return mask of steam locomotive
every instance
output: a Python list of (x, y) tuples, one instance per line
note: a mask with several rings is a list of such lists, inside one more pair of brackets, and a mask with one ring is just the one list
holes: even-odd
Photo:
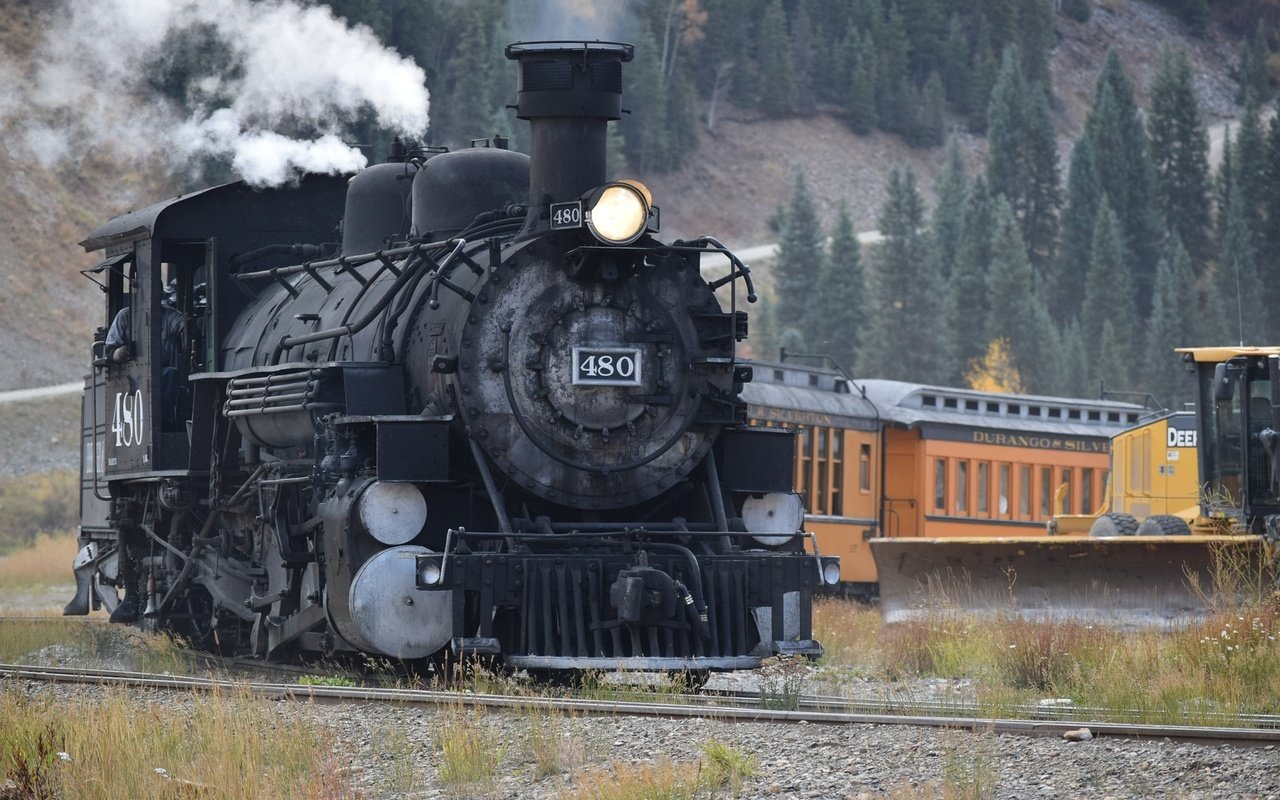
[[(531, 123), (531, 156), (515, 153), (496, 137), (457, 151), (394, 145), (390, 159), (348, 178), (308, 175), (289, 187), (259, 190), (237, 182), (186, 195), (114, 218), (81, 243), (104, 260), (86, 274), (104, 289), (107, 321), (127, 306), (128, 347), (99, 330), (83, 400), (80, 550), (74, 564), (78, 589), (65, 614), (107, 609), (114, 619), (178, 633), (200, 646), (272, 659), (356, 651), (404, 659), (493, 656), (518, 670), (751, 668), (773, 654), (819, 655), (810, 622), (812, 594), (839, 566), (806, 548), (800, 497), (793, 491), (794, 441), (788, 431), (747, 426), (741, 386), (753, 376), (734, 354), (748, 327), (736, 301), (740, 285), (754, 302), (748, 269), (712, 237), (662, 244), (654, 198), (638, 181), (606, 181), (605, 128), (621, 114), (622, 65), (634, 56), (631, 44), (532, 42), (507, 46), (519, 72), (517, 116)], [(700, 273), (700, 258), (709, 252), (729, 255), (730, 274), (709, 284)], [(726, 311), (714, 293), (727, 283), (731, 298)]]

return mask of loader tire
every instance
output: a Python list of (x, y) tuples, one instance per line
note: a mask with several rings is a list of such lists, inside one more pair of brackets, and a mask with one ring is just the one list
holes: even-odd
[(1187, 522), (1179, 517), (1171, 515), (1153, 515), (1142, 522), (1138, 527), (1136, 535), (1143, 536), (1183, 536), (1191, 534), (1191, 529)]
[(1103, 538), (1110, 537), (1135, 535), (1138, 529), (1138, 521), (1132, 515), (1121, 513), (1106, 513), (1099, 517), (1092, 526), (1089, 532), (1090, 536)]

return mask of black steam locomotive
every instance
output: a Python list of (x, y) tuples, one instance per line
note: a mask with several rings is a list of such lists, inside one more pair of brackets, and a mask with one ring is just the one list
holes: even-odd
[[(99, 334), (83, 401), (82, 514), (72, 615), (104, 607), (117, 620), (173, 631), (203, 646), (268, 658), (355, 650), (405, 659), (490, 654), (516, 669), (705, 669), (749, 668), (774, 653), (820, 654), (811, 634), (811, 598), (825, 564), (805, 548), (800, 500), (792, 490), (793, 441), (787, 432), (747, 427), (740, 390), (752, 373), (734, 357), (748, 326), (735, 301), (739, 281), (751, 291), (747, 269), (712, 238), (662, 244), (650, 191), (636, 181), (605, 181), (605, 126), (621, 114), (622, 64), (633, 57), (630, 44), (543, 42), (508, 46), (519, 69), (518, 117), (531, 121), (532, 156), (512, 152), (497, 138), (454, 152), (399, 146), (389, 159), (348, 179), (310, 175), (286, 188), (257, 190), (238, 182), (187, 195), (112, 219), (81, 244), (106, 258), (87, 274), (102, 286), (115, 332)], [(710, 285), (700, 274), (701, 254), (730, 254), (731, 274)], [(730, 282), (735, 306), (724, 310), (713, 289)]]

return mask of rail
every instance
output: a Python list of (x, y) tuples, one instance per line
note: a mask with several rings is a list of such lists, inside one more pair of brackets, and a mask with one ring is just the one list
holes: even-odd
[(1265, 745), (1280, 742), (1280, 716), (1224, 717), (1224, 721), (1247, 722), (1254, 727), (1235, 725), (1203, 726), (1094, 721), (1089, 719), (1011, 719), (951, 713), (970, 709), (966, 705), (922, 704), (917, 710), (934, 713), (883, 713), (884, 701), (857, 701), (827, 697), (801, 697), (796, 709), (762, 708), (760, 694), (750, 693), (663, 696), (665, 703), (616, 698), (603, 700), (553, 696), (485, 694), (444, 690), (280, 684), (154, 674), (139, 672), (0, 664), (0, 679), (158, 690), (206, 692), (230, 690), (245, 691), (258, 698), (283, 700), (382, 703), (454, 707), (464, 706), (524, 711), (535, 709), (597, 715), (678, 718), (710, 717), (722, 720), (841, 725), (873, 724), (958, 729), (1029, 736), (1061, 736), (1086, 724), (1094, 737), (1165, 738), (1188, 741), (1208, 741), (1240, 745)]

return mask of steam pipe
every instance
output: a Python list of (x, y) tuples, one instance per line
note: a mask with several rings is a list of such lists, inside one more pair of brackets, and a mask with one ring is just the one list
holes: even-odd
[[(423, 266), (422, 262), (417, 262), (413, 268), (404, 270), (391, 287), (365, 315), (353, 322), (325, 330), (317, 331), (305, 335), (285, 337), (277, 344), (272, 356), (271, 363), (278, 363), (283, 352), (299, 344), (304, 344), (354, 334), (366, 327), (383, 312), (403, 287)], [(440, 264), (438, 272), (445, 270), (465, 245), (466, 241), (458, 238), (452, 251)]]

